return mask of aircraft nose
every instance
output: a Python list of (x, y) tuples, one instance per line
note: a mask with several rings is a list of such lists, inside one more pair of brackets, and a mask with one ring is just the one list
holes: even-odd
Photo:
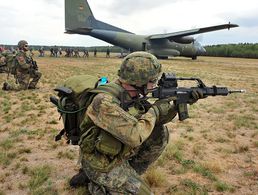
[(200, 45), (197, 47), (197, 55), (201, 55), (206, 53), (206, 49)]
[(201, 45), (199, 49), (201, 54), (202, 54), (206, 53), (206, 49), (203, 47)]

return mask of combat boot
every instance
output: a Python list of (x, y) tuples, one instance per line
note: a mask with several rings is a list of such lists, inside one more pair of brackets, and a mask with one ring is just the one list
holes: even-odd
[(29, 84), (28, 89), (40, 89), (34, 85), (30, 85)]
[(11, 90), (11, 86), (6, 82), (4, 82), (3, 85), (2, 90), (9, 91), (7, 90)]
[(35, 87), (33, 86), (28, 86), (28, 89), (35, 89)]
[(80, 172), (78, 173), (72, 177), (69, 183), (71, 187), (75, 188), (85, 186), (87, 186), (90, 181), (88, 177), (85, 173), (82, 168), (78, 171)]

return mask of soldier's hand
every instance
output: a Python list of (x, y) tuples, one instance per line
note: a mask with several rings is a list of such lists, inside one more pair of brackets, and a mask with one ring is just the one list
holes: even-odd
[(208, 96), (204, 96), (202, 90), (200, 89), (193, 89), (191, 93), (191, 98), (189, 102), (189, 104), (191, 104), (195, 103), (200, 99), (206, 98)]
[(156, 114), (157, 118), (156, 123), (159, 124), (164, 124), (171, 121), (176, 115), (177, 112), (174, 105), (173, 100), (174, 102), (175, 98), (169, 98), (167, 99), (157, 100), (152, 106)]

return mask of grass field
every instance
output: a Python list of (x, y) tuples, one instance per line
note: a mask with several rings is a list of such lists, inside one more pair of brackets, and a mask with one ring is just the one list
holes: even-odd
[[(258, 60), (247, 59), (199, 57), (196, 61), (184, 58), (176, 58), (168, 60), (161, 60), (164, 72), (174, 72), (179, 76), (200, 77), (207, 86), (217, 85), (227, 87), (231, 89), (246, 89), (246, 94), (234, 94), (224, 97), (208, 97), (189, 107), (190, 118), (182, 122), (176, 119), (167, 125), (170, 132), (170, 142), (166, 150), (156, 163), (143, 176), (156, 194), (229, 194), (254, 195), (258, 193)], [(68, 180), (79, 170), (78, 159), (78, 147), (66, 144), (64, 139), (58, 142), (54, 142), (54, 136), (63, 128), (55, 107), (49, 101), (49, 97), (54, 94), (53, 88), (68, 77), (73, 75), (84, 74), (107, 76), (110, 80), (114, 80), (122, 59), (113, 57), (106, 59), (102, 53), (96, 58), (90, 57), (89, 59), (77, 58), (52, 58), (48, 57), (40, 58), (35, 57), (43, 76), (38, 85), (40, 89), (30, 91), (10, 92), (0, 91), (0, 195), (9, 194), (82, 194), (86, 191), (82, 188), (74, 190), (69, 187)], [(0, 84), (6, 80), (6, 75), (0, 74)]]

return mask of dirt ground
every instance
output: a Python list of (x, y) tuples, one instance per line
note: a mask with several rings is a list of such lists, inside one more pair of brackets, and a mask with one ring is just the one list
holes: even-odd
[[(181, 122), (177, 118), (167, 125), (170, 132), (170, 142), (166, 150), (157, 162), (143, 176), (151, 186), (155, 194), (230, 194), (253, 195), (258, 194), (258, 60), (250, 59), (200, 57), (194, 61), (184, 58), (175, 58), (167, 60), (161, 60), (164, 72), (172, 72), (181, 77), (200, 77), (207, 86), (223, 86), (233, 89), (246, 89), (246, 94), (233, 94), (226, 96), (208, 97), (189, 107), (190, 118)], [(78, 146), (67, 145), (65, 139), (55, 142), (54, 138), (62, 128), (62, 123), (59, 119), (59, 114), (49, 100), (50, 95), (55, 95), (53, 88), (70, 76), (82, 74), (87, 74), (101, 76), (107, 76), (110, 80), (114, 80), (122, 59), (116, 58), (114, 53), (110, 58), (105, 58), (103, 53), (96, 58), (91, 55), (89, 59), (81, 58), (73, 58), (35, 57), (38, 63), (39, 69), (43, 75), (38, 85), (39, 89), (19, 92), (8, 92), (0, 90), (0, 195), (9, 194), (15, 195), (32, 194), (85, 194), (85, 189), (71, 189), (68, 184), (69, 179), (78, 172)], [(6, 80), (6, 74), (0, 74), (0, 84)], [(8, 80), (13, 81), (13, 77)]]

